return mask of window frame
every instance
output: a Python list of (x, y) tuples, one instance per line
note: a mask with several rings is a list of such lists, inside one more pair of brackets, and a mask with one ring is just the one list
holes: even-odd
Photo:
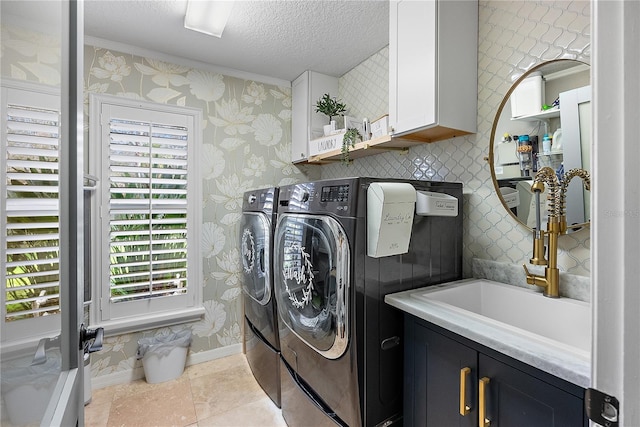
[[(202, 110), (193, 108), (148, 102), (110, 95), (91, 93), (89, 97), (89, 173), (99, 179), (91, 201), (94, 220), (91, 225), (91, 254), (93, 293), (94, 297), (90, 303), (90, 322), (92, 326), (104, 327), (106, 336), (198, 320), (205, 314), (202, 299), (203, 270), (200, 249), (202, 214), (202, 189), (200, 167), (200, 154), (202, 143)], [(188, 124), (187, 221), (187, 241), (188, 284), (186, 294), (143, 299), (135, 301), (112, 302), (110, 297), (109, 274), (109, 232), (110, 228), (108, 170), (109, 142), (103, 139), (109, 135), (109, 119), (101, 116), (105, 108), (130, 108), (131, 120), (154, 121), (155, 117), (161, 118), (173, 115), (183, 115)]]
[[(16, 346), (21, 347), (28, 346), (34, 341), (60, 333), (61, 323), (61, 317), (59, 313), (8, 322), (6, 320), (6, 294), (5, 290), (6, 270), (6, 256), (4, 252), (0, 264), (2, 269), (3, 287), (3, 294), (0, 300), (2, 304), (2, 320), (0, 337), (4, 348), (9, 344), (12, 348)], [(37, 108), (54, 109), (61, 110), (60, 88), (37, 83), (3, 78), (0, 90), (2, 102), (1, 107), (1, 116), (2, 135), (6, 135), (8, 106), (12, 97), (16, 96), (24, 98), (24, 103), (29, 104), (33, 103), (32, 107)], [(7, 200), (3, 193), (0, 197), (0, 212), (2, 216), (0, 220), (3, 231), (0, 235), (0, 246), (5, 249), (7, 243), (5, 214), (7, 207)], [(6, 160), (0, 163), (0, 172), (3, 182), (6, 178)], [(0, 142), (3, 151), (2, 156), (6, 156), (6, 142)], [(5, 189), (5, 183), (1, 187)]]

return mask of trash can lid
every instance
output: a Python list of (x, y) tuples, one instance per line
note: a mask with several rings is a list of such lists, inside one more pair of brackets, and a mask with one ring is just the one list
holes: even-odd
[(188, 348), (191, 343), (191, 336), (192, 334), (190, 329), (187, 329), (174, 333), (143, 338), (138, 341), (137, 359), (142, 359), (148, 352), (152, 352), (161, 356), (167, 356), (174, 347), (183, 347)]

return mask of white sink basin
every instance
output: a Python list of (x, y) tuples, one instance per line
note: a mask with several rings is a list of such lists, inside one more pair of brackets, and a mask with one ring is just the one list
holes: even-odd
[(443, 287), (426, 288), (411, 293), (411, 297), (421, 300), (443, 305), (452, 310), (458, 310), (486, 322), (498, 322), (500, 326), (529, 335), (534, 339), (538, 337), (555, 342), (558, 346), (568, 346), (588, 354), (591, 350), (591, 304), (567, 298), (548, 298), (533, 290), (481, 279), (473, 279)]

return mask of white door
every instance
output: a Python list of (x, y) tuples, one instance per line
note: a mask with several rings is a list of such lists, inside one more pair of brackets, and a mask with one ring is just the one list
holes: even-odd
[[(3, 303), (2, 333), (11, 333), (11, 341), (4, 335), (2, 344), (2, 425), (30, 425), (63, 426), (84, 425), (83, 368), (83, 348), (80, 329), (83, 316), (83, 216), (82, 95), (83, 8), (82, 1), (2, 1), (0, 5), (2, 20), (2, 79), (32, 82), (50, 87), (57, 93), (55, 105), (40, 106), (37, 91), (32, 93), (34, 103), (9, 105), (7, 99), (3, 103), (3, 135), (11, 135), (2, 141), (4, 164), (1, 168), (3, 179), (0, 206), (3, 213), (2, 251)], [(29, 198), (30, 206), (21, 212), (26, 200), (22, 197)], [(44, 96), (51, 101), (51, 92)], [(35, 169), (39, 177), (33, 177)]]
[[(638, 50), (640, 43), (640, 1), (593, 1), (592, 6), (593, 96), (594, 140), (592, 162), (593, 179), (592, 222), (592, 276), (594, 316), (594, 330), (592, 387), (617, 398), (620, 404), (619, 426), (640, 426), (640, 328), (640, 262), (640, 193), (637, 188), (640, 181), (640, 146), (637, 139), (640, 134), (640, 80), (638, 76), (640, 61)], [(616, 414), (611, 411), (607, 416), (611, 417)]]
[(60, 290), (61, 322), (60, 345), (62, 360), (61, 371), (41, 425), (84, 425), (84, 391), (83, 387), (84, 375), (83, 351), (84, 345), (81, 328), (83, 317), (84, 241), (83, 154), (83, 53), (84, 13), (82, 1), (59, 1), (61, 11), (61, 104), (60, 179)]

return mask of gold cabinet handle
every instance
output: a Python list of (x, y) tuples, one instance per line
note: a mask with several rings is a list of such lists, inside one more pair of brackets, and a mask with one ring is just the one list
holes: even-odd
[(460, 370), (460, 390), (459, 407), (460, 415), (465, 416), (469, 414), (471, 407), (466, 404), (466, 399), (467, 391), (466, 393), (467, 380), (471, 370), (469, 367), (465, 367)]
[(479, 382), (479, 427), (490, 427), (490, 420), (486, 416), (486, 396), (487, 390), (490, 380), (488, 377), (482, 377)]

